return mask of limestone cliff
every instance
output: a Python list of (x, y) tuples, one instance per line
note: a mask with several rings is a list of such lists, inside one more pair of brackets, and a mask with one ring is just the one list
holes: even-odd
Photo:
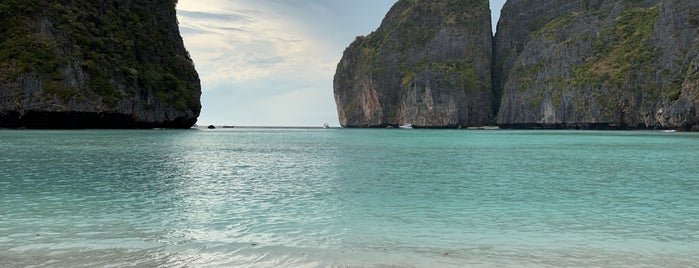
[(495, 38), (494, 91), (496, 96), (502, 96), (497, 121), (502, 127), (569, 128), (599, 128), (612, 129), (635, 128), (644, 129), (669, 128), (696, 129), (699, 124), (699, 84), (699, 1), (663, 0), (630, 1), (622, 0), (605, 1), (597, 0), (565, 1), (561, 0), (510, 0), (505, 5)]
[(334, 91), (341, 125), (345, 127), (383, 127), (410, 124), (416, 127), (449, 127), (487, 125), (493, 116), (491, 81), (492, 35), (488, 0), (445, 0), (439, 1), (417, 0), (399, 0), (388, 13), (378, 30), (365, 37), (359, 37), (346, 49), (337, 69), (334, 80)]
[(0, 128), (152, 128), (156, 127), (188, 128), (195, 123), (200, 112), (200, 81), (180, 35), (175, 10), (176, 0), (158, 1), (135, 0), (123, 1), (117, 0), (41, 1), (3, 0), (0, 4)]

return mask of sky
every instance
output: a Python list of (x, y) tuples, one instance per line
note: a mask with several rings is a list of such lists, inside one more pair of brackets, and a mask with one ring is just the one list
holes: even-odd
[[(367, 35), (377, 28), (396, 0), (179, 0), (177, 7), (181, 34), (201, 79), (202, 91), (202, 111), (197, 125), (275, 126), (321, 126), (325, 123), (339, 127), (336, 105), (333, 94), (333, 75), (344, 50), (358, 36)], [(494, 27), (499, 16), (499, 12), (505, 0), (490, 0)]]

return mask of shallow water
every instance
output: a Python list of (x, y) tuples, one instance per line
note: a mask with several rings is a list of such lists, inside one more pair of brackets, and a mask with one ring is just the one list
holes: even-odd
[(697, 267), (699, 261), (699, 133), (553, 131), (362, 130), (341, 129), (315, 130), (227, 129), (221, 130), (155, 131), (0, 131), (0, 266), (9, 267), (495, 267)]

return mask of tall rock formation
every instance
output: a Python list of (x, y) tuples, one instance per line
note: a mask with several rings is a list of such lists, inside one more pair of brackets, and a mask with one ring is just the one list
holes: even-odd
[(337, 69), (334, 80), (334, 92), (341, 125), (345, 127), (383, 127), (410, 124), (416, 127), (434, 127), (443, 128), (486, 125), (493, 118), (493, 102), (491, 86), (492, 31), (488, 0), (400, 0), (389, 11), (378, 30), (365, 37), (359, 37), (346, 49)]
[(135, 0), (126, 1), (114, 0), (43, 1), (3, 0), (0, 4), (0, 128), (151, 128), (155, 127), (178, 128), (189, 128), (195, 123), (201, 109), (200, 99), (201, 91), (198, 75), (180, 36), (175, 8), (177, 0), (157, 1)]
[(501, 100), (497, 122), (502, 127), (527, 128), (599, 128), (610, 129), (637, 128), (641, 129), (670, 128), (697, 129), (699, 125), (699, 56), (699, 1), (671, 0), (610, 1), (596, 0), (567, 1), (561, 0), (509, 0), (504, 6), (495, 39), (494, 92)]

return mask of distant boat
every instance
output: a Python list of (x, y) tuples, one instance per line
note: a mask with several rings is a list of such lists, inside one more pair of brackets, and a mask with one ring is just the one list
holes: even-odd
[(664, 133), (674, 133), (678, 131), (675, 130), (663, 130)]
[(413, 129), (412, 125), (408, 123), (408, 124), (403, 125), (399, 126), (399, 128), (404, 129)]
[(323, 126), (324, 129), (329, 129), (330, 127), (328, 123), (324, 123)]

